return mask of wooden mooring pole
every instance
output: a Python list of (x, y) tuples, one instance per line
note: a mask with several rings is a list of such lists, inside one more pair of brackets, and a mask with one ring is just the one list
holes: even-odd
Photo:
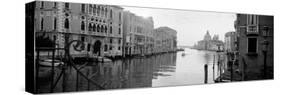
[(205, 64), (204, 66), (205, 76), (204, 83), (207, 84), (208, 82), (208, 64)]
[(38, 81), (39, 77), (38, 79), (39, 73), (39, 58), (40, 52), (41, 51), (37, 50), (36, 63), (36, 74), (35, 79), (36, 77), (35, 82), (35, 93), (38, 93), (38, 87), (39, 89), (38, 85), (39, 87), (38, 83), (40, 83)]

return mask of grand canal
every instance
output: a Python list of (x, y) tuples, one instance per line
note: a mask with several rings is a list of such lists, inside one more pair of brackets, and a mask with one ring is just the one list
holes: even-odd
[[(81, 76), (73, 67), (67, 67), (61, 77), (57, 82), (53, 90), (55, 92), (82, 91), (91, 90), (99, 90), (97, 84), (103, 87), (105, 89), (131, 88), (151, 87), (170, 86), (182, 85), (204, 84), (205, 76), (204, 65), (208, 63), (208, 83), (214, 83), (214, 79), (218, 76), (217, 59), (217, 52), (195, 50), (193, 49), (185, 49), (185, 51), (174, 53), (170, 53), (162, 54), (146, 57), (140, 57), (130, 58), (122, 60), (117, 60), (112, 62), (104, 63), (89, 63), (79, 70), (88, 78), (94, 81), (96, 84), (89, 82), (86, 78)], [(40, 92), (50, 92), (50, 80), (47, 76), (39, 79), (38, 90)], [(55, 69), (55, 79), (61, 74), (62, 68), (57, 66)], [(40, 71), (42, 72), (50, 70), (50, 67), (40, 67)], [(81, 65), (77, 65), (77, 67), (82, 67)], [(183, 52), (186, 55), (182, 55)]]

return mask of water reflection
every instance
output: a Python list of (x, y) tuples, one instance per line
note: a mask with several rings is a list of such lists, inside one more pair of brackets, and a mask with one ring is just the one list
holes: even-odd
[[(79, 70), (89, 78), (105, 88), (106, 89), (131, 88), (149, 87), (166, 86), (178, 85), (195, 84), (199, 84), (204, 82), (204, 70), (203, 65), (207, 63), (210, 64), (214, 63), (214, 57), (215, 53), (213, 52), (200, 51), (188, 49), (184, 52), (186, 52), (186, 56), (180, 56), (181, 53), (169, 53), (152, 56), (127, 59), (123, 60), (117, 60), (113, 62), (103, 63), (89, 63)], [(62, 77), (54, 89), (54, 92), (78, 91), (91, 90), (99, 90), (99, 88), (94, 84), (90, 82), (83, 77), (77, 73), (77, 71), (70, 67), (67, 67)], [(48, 92), (50, 87), (48, 82), (39, 80), (40, 82), (44, 82), (44, 84), (40, 84), (39, 89), (40, 92)], [(211, 65), (208, 70), (210, 70), (208, 74), (210, 83), (212, 83), (213, 79), (212, 67)], [(57, 78), (62, 69), (63, 68), (57, 67), (55, 77)], [(79, 67), (80, 65), (76, 65)]]

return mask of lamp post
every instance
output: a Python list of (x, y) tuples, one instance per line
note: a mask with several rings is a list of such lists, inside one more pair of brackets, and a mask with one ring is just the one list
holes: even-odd
[(267, 57), (267, 53), (268, 49), (267, 51), (269, 43), (267, 40), (264, 40), (262, 44), (263, 44), (263, 52), (264, 58), (263, 71), (263, 76), (265, 80), (266, 78), (267, 64), (266, 65)]

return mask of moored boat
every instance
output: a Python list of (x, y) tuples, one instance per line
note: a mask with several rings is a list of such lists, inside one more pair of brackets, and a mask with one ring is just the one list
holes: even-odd
[[(51, 67), (52, 65), (53, 60), (49, 59), (44, 59), (46, 60), (41, 60), (39, 63), (40, 65), (45, 66)], [(57, 66), (65, 64), (61, 61), (59, 60), (58, 60), (54, 60), (54, 66)]]

